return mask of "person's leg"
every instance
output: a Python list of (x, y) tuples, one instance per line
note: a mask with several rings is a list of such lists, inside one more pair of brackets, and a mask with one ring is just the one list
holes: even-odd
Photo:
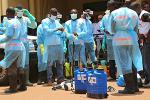
[(25, 69), (20, 67), (19, 69), (18, 67), (18, 71), (19, 81), (19, 86), (18, 90), (21, 91), (26, 91), (27, 90), (26, 81)]
[(5, 91), (5, 93), (13, 93), (17, 92), (17, 60), (15, 60), (11, 65), (9, 69), (8, 67), (8, 74), (9, 86), (10, 86), (8, 90)]
[[(144, 69), (146, 77), (145, 81), (146, 81), (148, 82), (144, 82), (148, 84), (149, 82), (150, 84), (150, 44), (146, 43), (144, 45), (144, 51), (143, 49), (144, 53)], [(149, 86), (150, 88), (150, 85)]]
[(87, 44), (89, 45), (88, 48), (89, 46), (89, 50), (90, 58), (91, 60), (94, 65), (95, 68), (99, 67), (98, 66), (97, 58), (96, 57), (94, 47), (94, 43), (92, 42)]
[(80, 57), (82, 64), (83, 67), (86, 67), (87, 66), (86, 61), (85, 50), (85, 46), (80, 44), (81, 48), (80, 49)]
[(120, 76), (122, 73), (125, 81), (125, 88), (123, 90), (119, 90), (118, 93), (125, 94), (133, 94), (134, 92), (134, 82), (133, 78), (134, 78), (132, 71), (132, 60), (130, 56), (131, 56), (130, 53), (131, 46), (114, 46), (114, 48), (115, 60), (118, 68), (119, 74)]
[(117, 70), (115, 66), (115, 60), (109, 60), (109, 71), (110, 77), (113, 77), (111, 78), (116, 79), (116, 76)]
[(29, 86), (33, 86), (33, 85), (29, 80), (29, 68), (30, 70), (29, 65), (29, 43), (27, 42), (28, 43), (24, 43), (25, 48), (26, 52), (25, 50), (26, 54), (25, 61), (25, 67), (26, 81), (26, 85)]

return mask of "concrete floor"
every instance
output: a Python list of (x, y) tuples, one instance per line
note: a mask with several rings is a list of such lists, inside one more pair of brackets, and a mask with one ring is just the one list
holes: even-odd
[[(37, 86), (36, 83), (34, 87), (29, 87), (27, 91), (23, 92), (16, 93), (14, 94), (4, 94), (4, 90), (9, 87), (0, 87), (0, 100), (95, 100), (93, 99), (87, 98), (86, 95), (82, 94), (75, 94), (70, 91), (66, 91), (62, 90), (53, 91), (52, 92), (51, 87), (49, 87)], [(140, 92), (132, 95), (121, 95), (117, 94), (117, 90), (119, 89), (122, 89), (122, 87), (118, 87), (115, 82), (108, 82), (108, 86), (113, 86), (116, 90), (115, 92), (108, 92), (109, 95), (107, 99), (105, 100), (150, 100), (150, 87), (149, 89), (143, 88), (140, 89)]]

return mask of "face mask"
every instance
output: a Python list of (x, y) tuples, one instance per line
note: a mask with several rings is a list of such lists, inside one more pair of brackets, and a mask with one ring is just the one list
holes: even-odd
[(76, 18), (77, 20), (77, 14), (71, 14), (71, 19), (75, 20)]
[(57, 16), (55, 16), (51, 15), (50, 19), (55, 20), (56, 20)]
[(17, 14), (17, 15), (20, 19), (23, 15), (23, 11), (18, 11)]
[(58, 22), (60, 22), (60, 19), (57, 19)]
[(91, 16), (87, 16), (86, 19), (90, 20), (91, 18)]

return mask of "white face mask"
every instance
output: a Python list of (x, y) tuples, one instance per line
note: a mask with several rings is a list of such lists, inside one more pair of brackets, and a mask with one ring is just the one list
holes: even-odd
[(57, 16), (55, 16), (51, 15), (50, 19), (55, 20), (56, 20)]
[(60, 22), (60, 19), (57, 19), (58, 22)]
[(17, 15), (20, 19), (23, 15), (23, 11), (21, 10), (17, 12)]
[(71, 19), (75, 20), (76, 18), (77, 20), (77, 14), (71, 14)]
[(86, 19), (90, 20), (91, 18), (91, 16), (87, 16)]

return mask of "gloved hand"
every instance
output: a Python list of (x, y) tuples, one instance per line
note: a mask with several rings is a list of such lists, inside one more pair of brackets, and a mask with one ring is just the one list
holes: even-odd
[(63, 45), (64, 45), (63, 49), (65, 54), (67, 51), (66, 45), (66, 41), (64, 41)]
[(106, 34), (105, 32), (102, 42), (102, 50), (105, 51), (105, 47), (106, 39)]
[(40, 51), (43, 57), (44, 53), (44, 45), (42, 44), (40, 44)]
[(32, 21), (35, 21), (35, 17), (31, 14), (30, 13), (27, 9), (23, 9), (24, 14)]
[(96, 50), (96, 44), (94, 40), (94, 50)]

